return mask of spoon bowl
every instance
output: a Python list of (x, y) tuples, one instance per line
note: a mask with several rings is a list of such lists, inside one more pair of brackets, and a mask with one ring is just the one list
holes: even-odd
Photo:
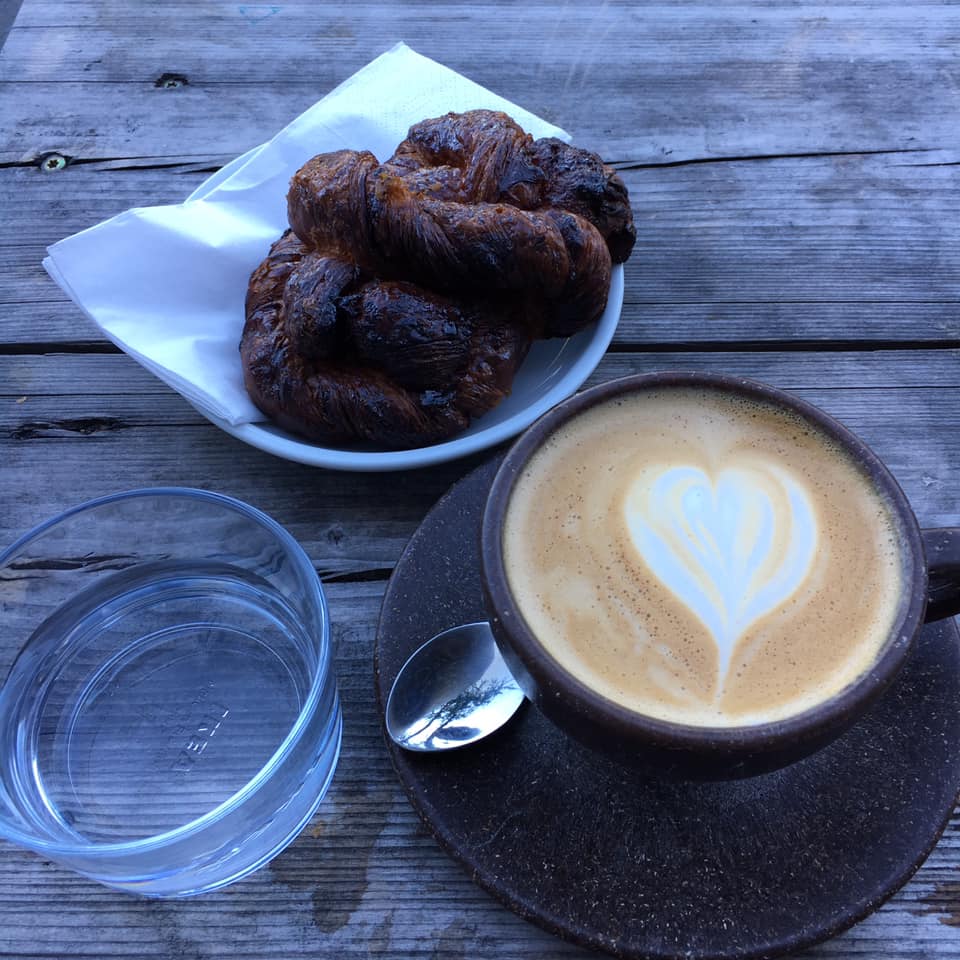
[(415, 651), (400, 670), (386, 699), (385, 722), (388, 735), (400, 747), (417, 752), (436, 752), (460, 748), (484, 738), (506, 724), (525, 698), (498, 650), (488, 623), (477, 622), (452, 628), (438, 634)]

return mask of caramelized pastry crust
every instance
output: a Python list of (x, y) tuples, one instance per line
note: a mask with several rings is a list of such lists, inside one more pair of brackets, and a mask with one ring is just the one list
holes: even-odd
[(322, 443), (366, 442), (382, 448), (403, 448), (438, 442), (466, 429), (472, 419), (492, 409), (509, 393), (514, 375), (533, 338), (571, 335), (597, 319), (605, 307), (612, 263), (627, 259), (635, 234), (625, 186), (615, 172), (593, 154), (554, 139), (535, 141), (504, 113), (471, 110), (417, 123), (390, 159), (381, 165), (370, 152), (343, 150), (312, 157), (293, 177), (288, 195), (288, 230), (249, 279), (241, 353), (247, 390), (259, 408), (282, 427)]
[(489, 411), (508, 394), (517, 367), (525, 355), (531, 339), (522, 322), (504, 321), (504, 304), (451, 298), (402, 282), (377, 280), (349, 262), (307, 249), (290, 230), (279, 239), (251, 279), (246, 300), (247, 319), (240, 347), (246, 388), (257, 406), (279, 426), (319, 442), (339, 444), (362, 441), (384, 448), (405, 448), (439, 441), (465, 429), (472, 418)]

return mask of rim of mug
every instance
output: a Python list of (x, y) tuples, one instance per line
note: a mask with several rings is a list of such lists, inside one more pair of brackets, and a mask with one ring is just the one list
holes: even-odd
[[(904, 492), (887, 467), (867, 445), (840, 422), (811, 403), (761, 381), (731, 375), (694, 371), (666, 371), (620, 377), (587, 389), (566, 400), (535, 422), (509, 449), (494, 478), (484, 508), (481, 530), (481, 569), (491, 620), (509, 636), (509, 645), (542, 692), (549, 688), (553, 702), (547, 712), (556, 717), (558, 706), (585, 718), (611, 735), (644, 741), (655, 747), (720, 754), (748, 749), (763, 753), (811, 741), (872, 704), (887, 689), (903, 665), (926, 610), (927, 569), (919, 524)], [(766, 402), (802, 416), (837, 443), (850, 455), (893, 511), (902, 535), (902, 567), (906, 584), (891, 631), (870, 666), (830, 698), (782, 719), (747, 725), (715, 726), (684, 724), (641, 713), (603, 695), (570, 672), (553, 657), (528, 626), (510, 590), (503, 562), (501, 530), (514, 484), (524, 466), (552, 433), (583, 411), (624, 394), (664, 388), (712, 389)]]
[[(317, 601), (321, 616), (318, 644), (318, 664), (310, 689), (301, 709), (284, 738), (271, 755), (249, 780), (228, 797), (204, 813), (180, 825), (158, 833), (126, 841), (94, 842), (67, 842), (52, 840), (12, 827), (3, 827), (0, 837), (16, 842), (20, 841), (34, 851), (48, 851), (52, 854), (97, 857), (136, 855), (166, 847), (196, 834), (222, 819), (227, 812), (241, 806), (271, 780), (302, 737), (330, 679), (333, 663), (330, 616), (325, 594), (319, 576), (302, 546), (282, 525), (261, 510), (228, 495), (191, 487), (166, 486), (130, 489), (91, 499), (75, 505), (33, 527), (0, 553), (0, 568), (4, 567), (25, 546), (54, 527), (81, 513), (115, 502), (150, 497), (200, 500), (232, 510), (265, 527), (280, 543), (299, 569)], [(0, 687), (5, 684), (22, 652), (21, 647)]]

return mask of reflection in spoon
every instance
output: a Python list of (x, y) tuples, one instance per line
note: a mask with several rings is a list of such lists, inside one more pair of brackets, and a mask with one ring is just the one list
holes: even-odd
[(502, 658), (487, 623), (479, 622), (456, 627), (440, 633), (420, 647), (401, 668), (388, 695), (385, 716), (387, 734), (399, 746), (412, 751), (429, 752), (448, 750), (474, 743), (498, 729), (511, 718), (525, 698)]

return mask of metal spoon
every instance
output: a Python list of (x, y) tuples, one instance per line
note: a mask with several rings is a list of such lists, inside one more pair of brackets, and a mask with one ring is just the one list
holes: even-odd
[(387, 697), (385, 721), (388, 734), (397, 745), (411, 751), (431, 752), (455, 749), (475, 742), (494, 732), (510, 719), (524, 700), (524, 696), (503, 660), (487, 622), (478, 622), (452, 628), (438, 634), (415, 651), (400, 670)]

